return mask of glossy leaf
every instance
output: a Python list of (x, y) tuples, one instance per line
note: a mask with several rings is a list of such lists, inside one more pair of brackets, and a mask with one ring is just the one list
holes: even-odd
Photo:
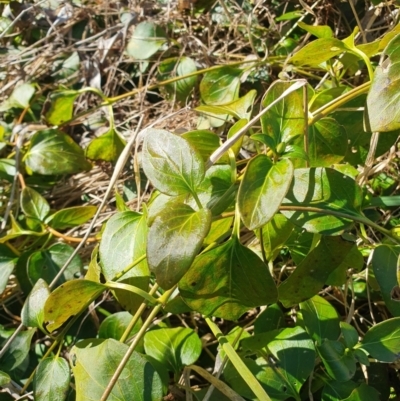
[(18, 259), (17, 255), (12, 252), (9, 247), (3, 244), (0, 244), (0, 293), (1, 295), (6, 288), (10, 275), (13, 271), (15, 266)]
[(346, 51), (347, 49), (346, 45), (341, 41), (335, 38), (321, 38), (311, 42), (295, 53), (288, 61), (290, 64), (305, 66), (303, 65), (313, 66), (317, 67), (324, 62), (329, 60), (334, 57)]
[(261, 236), (258, 230), (256, 233), (259, 239), (262, 240), (265, 256), (268, 261), (272, 260), (273, 261), (278, 255), (283, 246), (285, 245), (293, 230), (294, 226), (285, 216), (277, 212), (270, 221), (261, 228)]
[(147, 253), (148, 262), (151, 270), (156, 274), (157, 282), (164, 290), (169, 289), (179, 282), (191, 265), (195, 257), (199, 251), (210, 228), (211, 222), (211, 212), (206, 209), (202, 209), (197, 212), (189, 206), (184, 204), (177, 204), (172, 207), (164, 209), (156, 218), (150, 228), (148, 236)]
[(46, 122), (50, 125), (56, 126), (60, 125), (65, 122), (70, 120), (73, 116), (73, 110), (74, 102), (80, 93), (79, 91), (71, 90), (65, 91), (57, 91), (50, 94), (49, 100), (49, 108), (45, 111), (44, 115)]
[(131, 38), (128, 43), (126, 50), (127, 54), (133, 58), (139, 60), (144, 60), (148, 59), (156, 53), (167, 41), (167, 37), (163, 29), (155, 24), (154, 22), (149, 21), (145, 21), (138, 24), (137, 25), (133, 34)]
[(380, 394), (375, 388), (364, 383), (361, 383), (360, 386), (353, 390), (349, 397), (346, 398), (342, 401), (379, 401), (382, 399)]
[(241, 216), (246, 226), (251, 230), (258, 228), (269, 222), (277, 211), (290, 186), (294, 171), (293, 166), (290, 160), (285, 159), (273, 164), (267, 155), (259, 155), (252, 159), (249, 163), (239, 189), (238, 198), (238, 203)]
[(46, 328), (50, 333), (59, 328), (70, 319), (77, 315), (87, 308), (106, 288), (104, 285), (87, 280), (71, 280), (60, 286), (50, 294), (45, 304), (44, 311), (44, 320), (46, 323)]
[[(48, 283), (51, 283), (61, 269), (70, 257), (74, 251), (74, 248), (64, 243), (57, 243), (52, 245), (48, 249), (41, 251), (36, 251), (29, 257), (27, 267), (28, 276), (31, 283), (33, 285), (41, 278)], [(80, 273), (82, 269), (82, 261), (78, 255), (75, 255), (65, 271), (58, 281), (57, 285), (69, 280), (75, 278), (75, 274)]]
[(39, 279), (35, 284), (32, 290), (25, 301), (24, 305), (21, 311), (21, 321), (24, 326), (29, 327), (35, 327), (40, 328), (43, 326), (44, 306), (46, 301), (50, 294), (50, 290), (47, 284), (43, 279)]
[(243, 72), (241, 69), (229, 66), (223, 66), (223, 67), (206, 72), (200, 84), (200, 92), (203, 102), (208, 105), (223, 105), (235, 101), (238, 97), (240, 85), (240, 77)]
[(275, 285), (266, 265), (262, 262), (260, 258), (248, 248), (241, 245), (237, 239), (233, 238), (225, 243), (197, 257), (189, 270), (180, 282), (179, 287), (182, 298), (192, 309), (209, 316), (214, 316), (232, 320), (236, 320), (250, 308), (275, 302), (277, 294)]
[[(107, 223), (100, 243), (99, 252), (102, 271), (106, 280), (111, 280), (138, 259), (144, 256), (146, 252), (146, 242), (147, 230), (146, 219), (144, 215), (130, 211), (118, 213), (111, 217)], [(147, 292), (149, 281), (149, 271), (147, 261), (145, 258), (121, 277), (118, 281), (127, 284), (133, 285)], [(137, 308), (142, 303), (142, 298), (134, 293), (118, 289), (113, 291), (120, 304), (132, 313), (135, 313)]]
[[(342, 217), (330, 215), (323, 211), (335, 211), (352, 215), (359, 215), (362, 202), (362, 190), (353, 179), (332, 169), (327, 168), (295, 169), (291, 188), (282, 204), (281, 212), (295, 224), (305, 229), (310, 232), (331, 235), (336, 235), (341, 233), (346, 229), (352, 226), (353, 220)], [(321, 209), (322, 213), (307, 211), (290, 211), (285, 209), (285, 206), (294, 207), (312, 207)]]
[(368, 330), (361, 343), (361, 348), (366, 351), (374, 358), (382, 362), (394, 362), (400, 358), (400, 317), (392, 318), (377, 324)]
[(42, 196), (36, 191), (31, 188), (26, 186), (21, 192), (21, 207), (25, 215), (39, 220), (43, 222), (50, 210), (50, 207), (46, 199)]
[(56, 356), (46, 358), (41, 361), (40, 362), (35, 373), (33, 384), (35, 400), (40, 401), (64, 401), (67, 397), (69, 389), (70, 377), (70, 371), (68, 363), (65, 359)]
[[(129, 312), (123, 311), (114, 313), (105, 318), (100, 325), (98, 333), (99, 338), (105, 338), (103, 339), (111, 338), (119, 341), (126, 329), (129, 325), (133, 317)], [(132, 329), (128, 337), (128, 338), (132, 336), (138, 332), (142, 325), (141, 318)]]
[[(244, 127), (247, 125), (249, 119), (243, 118), (234, 123), (231, 127), (228, 132), (227, 139), (229, 139), (232, 137)], [(236, 157), (238, 156), (242, 147), (244, 136), (240, 136), (242, 137), (233, 145), (230, 148)]]
[(37, 330), (33, 328), (19, 333), (18, 334), (7, 349), (5, 353), (0, 360), (0, 365), (2, 370), (7, 373), (12, 371), (24, 362), (25, 359), (28, 355), (30, 348), (32, 338), (36, 331)]
[(162, 364), (175, 373), (181, 372), (182, 368), (196, 362), (202, 351), (202, 344), (200, 338), (192, 329), (188, 328), (176, 327), (178, 328), (163, 328), (152, 330), (146, 333), (144, 337), (144, 345), (146, 354), (150, 356)]
[(193, 149), (186, 140), (176, 135), (164, 130), (154, 129), (147, 129), (145, 132), (145, 138), (143, 146), (143, 168), (146, 175), (155, 187), (162, 192), (169, 195), (177, 195), (195, 192), (197, 187), (201, 184), (205, 173), (204, 163), (200, 154)]
[(340, 342), (325, 339), (320, 346), (317, 347), (321, 359), (328, 374), (335, 380), (342, 382), (350, 380), (354, 375), (356, 371), (356, 362), (354, 357), (350, 351), (346, 350), (344, 345)]
[(372, 265), (374, 274), (379, 286), (381, 295), (384, 301), (386, 306), (393, 315), (394, 316), (400, 317), (400, 303), (392, 298), (392, 292), (398, 284), (397, 278), (398, 260), (400, 253), (400, 246), (384, 245), (379, 245), (374, 251), (372, 259)]
[(233, 221), (233, 217), (229, 217), (231, 218), (227, 218), (213, 221), (211, 225), (210, 231), (204, 240), (204, 245), (206, 246), (211, 244), (215, 242), (220, 242), (230, 236)]
[(91, 165), (86, 160), (84, 156), (84, 152), (68, 135), (56, 130), (47, 130), (43, 131), (39, 131), (33, 135), (27, 152), (23, 158), (29, 171), (44, 175), (52, 175), (71, 174), (89, 170), (91, 169)]
[(74, 206), (76, 207), (65, 208), (58, 211), (53, 214), (47, 218), (46, 223), (50, 225), (53, 229), (58, 230), (64, 230), (70, 228), (79, 226), (85, 223), (93, 217), (96, 212), (97, 208), (94, 206)]
[[(298, 145), (302, 145), (305, 126), (305, 117), (303, 105), (303, 89), (301, 88), (291, 93), (279, 102), (261, 117), (262, 132), (268, 135), (274, 139), (276, 144), (283, 142)], [(262, 106), (266, 107), (280, 96), (291, 86), (293, 82), (277, 80), (269, 87), (262, 101)]]
[[(70, 359), (75, 380), (76, 386), (76, 401), (100, 400), (105, 390), (118, 366), (128, 349), (128, 346), (115, 340), (111, 339), (104, 340), (99, 339), (79, 341), (70, 351)], [(127, 362), (108, 399), (110, 401), (158, 401), (162, 399), (163, 395), (162, 383), (160, 377), (148, 360), (139, 353), (134, 352)]]
[(327, 381), (323, 390), (321, 401), (337, 401), (342, 400), (349, 396), (354, 389), (357, 388), (357, 384), (353, 381), (341, 382), (334, 380), (330, 380), (332, 381)]
[(332, 29), (327, 25), (309, 25), (303, 22), (304, 21), (299, 21), (298, 24), (299, 27), (310, 33), (318, 38), (331, 38), (333, 35)]
[(102, 160), (108, 162), (116, 162), (118, 158), (123, 150), (126, 144), (125, 140), (111, 127), (107, 132), (96, 138), (91, 142), (86, 150), (86, 157), (92, 160)]
[[(195, 149), (197, 153), (201, 155), (204, 162), (206, 162), (214, 151), (220, 146), (220, 137), (211, 131), (207, 130), (193, 130), (195, 131), (190, 131), (183, 134), (181, 136), (188, 141), (191, 146)], [(228, 160), (225, 156), (225, 162), (228, 162)]]
[(335, 341), (339, 338), (341, 332), (339, 324), (340, 320), (335, 308), (324, 298), (316, 295), (305, 302), (300, 303), (300, 308), (302, 315), (305, 328), (309, 334), (318, 344), (322, 344), (323, 340), (327, 339)]
[[(159, 79), (163, 81), (171, 78), (188, 75), (197, 71), (196, 64), (194, 60), (188, 57), (180, 57), (176, 58), (167, 59), (161, 62), (158, 67), (159, 73)], [(191, 76), (167, 85), (165, 85), (167, 92), (181, 102), (185, 102), (186, 100), (193, 90), (197, 81), (197, 76)]]
[(347, 150), (347, 139), (346, 130), (332, 118), (324, 118), (309, 127), (309, 155), (310, 167), (329, 167), (336, 163), (341, 162), (346, 154)]
[(12, 109), (10, 108), (15, 108), (24, 109), (29, 107), (32, 98), (35, 92), (35, 86), (31, 84), (27, 83), (22, 83), (14, 88), (9, 98), (0, 105), (0, 112), (2, 112)]
[(383, 52), (384, 60), (382, 64), (376, 68), (367, 99), (367, 109), (365, 114), (366, 124), (369, 130), (373, 132), (377, 131), (382, 132), (393, 131), (400, 128), (399, 118), (400, 120), (400, 102), (397, 88), (400, 78), (400, 57), (399, 53), (400, 47), (400, 35), (396, 35), (390, 42)]
[(340, 322), (340, 326), (342, 334), (345, 344), (347, 348), (353, 348), (358, 342), (358, 338), (359, 338), (357, 330), (352, 326), (349, 323), (341, 321), (343, 322)]
[(297, 267), (291, 275), (278, 287), (279, 299), (286, 308), (299, 303), (312, 297), (318, 293), (322, 288), (330, 273), (339, 266), (350, 251), (354, 244), (344, 240), (340, 237), (335, 237), (323, 236), (318, 244)]

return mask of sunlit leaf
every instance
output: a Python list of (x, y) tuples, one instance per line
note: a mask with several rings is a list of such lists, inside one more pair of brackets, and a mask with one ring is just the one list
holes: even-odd
[(240, 244), (237, 239), (233, 238), (225, 243), (197, 257), (189, 270), (180, 282), (179, 287), (182, 298), (192, 309), (209, 316), (214, 316), (232, 320), (236, 320), (250, 308), (275, 302), (277, 296), (276, 287), (267, 267), (258, 256), (248, 248)]
[(258, 155), (249, 162), (244, 176), (239, 189), (238, 198), (238, 203), (241, 216), (246, 226), (251, 230), (258, 228), (269, 222), (277, 211), (286, 194), (290, 187), (294, 169), (290, 159), (285, 159), (273, 164), (269, 157), (262, 155)]
[(36, 191), (31, 188), (26, 186), (21, 192), (21, 207), (25, 215), (39, 220), (43, 222), (50, 210), (50, 207), (46, 199), (42, 196)]
[(73, 90), (69, 90), (65, 91), (58, 91), (51, 93), (51, 94), (48, 100), (49, 104), (48, 108), (45, 112), (44, 115), (46, 122), (50, 125), (58, 126), (65, 122), (70, 120), (73, 116), (73, 108), (75, 99), (77, 98), (80, 92)]
[(52, 175), (71, 174), (91, 169), (91, 164), (87, 162), (84, 156), (84, 152), (68, 135), (56, 130), (46, 130), (35, 133), (31, 139), (29, 148), (24, 157), (25, 162), (30, 171), (44, 175)]
[(145, 138), (143, 146), (143, 168), (146, 175), (156, 188), (162, 192), (171, 195), (177, 195), (195, 192), (197, 187), (201, 184), (205, 174), (204, 163), (200, 154), (193, 149), (186, 140), (176, 135), (164, 130), (156, 129), (147, 129), (145, 132)]
[[(99, 338), (112, 338), (119, 341), (120, 339), (131, 322), (133, 317), (129, 312), (123, 311), (114, 313), (103, 320), (99, 328), (98, 334)], [(142, 322), (140, 318), (132, 329), (128, 337), (129, 338), (136, 334), (142, 326)]]
[(204, 103), (210, 105), (221, 105), (232, 102), (238, 98), (240, 83), (240, 77), (243, 72), (241, 69), (229, 66), (223, 66), (223, 67), (206, 72), (200, 84), (200, 91), (201, 97)]
[(26, 109), (25, 108), (29, 107), (30, 102), (35, 92), (35, 88), (34, 85), (27, 83), (23, 83), (15, 87), (9, 98), (0, 105), (0, 112), (4, 112), (12, 108)]
[(298, 24), (299, 27), (310, 33), (318, 38), (331, 38), (333, 35), (332, 29), (327, 25), (309, 25), (303, 22), (304, 21), (299, 21)]
[(107, 132), (96, 138), (91, 142), (86, 150), (86, 158), (94, 160), (101, 160), (109, 162), (115, 162), (123, 150), (126, 144), (125, 140), (111, 127)]
[[(76, 401), (100, 400), (105, 390), (117, 368), (120, 362), (128, 350), (128, 346), (113, 339), (94, 339), (79, 342), (70, 350), (70, 359), (74, 376), (76, 385)], [(163, 395), (162, 383), (159, 375), (147, 359), (141, 354), (134, 352), (127, 362), (108, 399), (110, 401), (158, 401), (162, 399)]]
[(17, 255), (12, 252), (9, 247), (3, 244), (0, 244), (0, 293), (1, 295), (6, 288), (10, 275), (13, 271), (15, 266), (18, 259)]
[(150, 269), (156, 274), (157, 282), (163, 289), (169, 289), (179, 281), (190, 267), (195, 257), (199, 251), (210, 228), (211, 222), (211, 212), (207, 209), (202, 209), (197, 212), (189, 206), (184, 204), (176, 204), (171, 207), (166, 208), (158, 215), (150, 228), (148, 236), (147, 256)]
[(144, 345), (146, 354), (152, 357), (159, 362), (167, 367), (171, 371), (178, 373), (181, 371), (184, 366), (190, 365), (196, 362), (200, 355), (202, 350), (202, 344), (200, 338), (192, 329), (188, 328), (176, 327), (178, 328), (164, 328), (152, 330), (146, 333), (144, 337)]
[(44, 319), (46, 326), (46, 328), (50, 333), (59, 328), (70, 319), (84, 311), (106, 288), (104, 285), (87, 280), (72, 280), (63, 284), (53, 291), (47, 299), (44, 309)]
[(23, 307), (21, 311), (21, 322), (25, 325), (23, 326), (41, 328), (43, 324), (44, 308), (45, 303), (50, 294), (50, 290), (47, 284), (43, 279), (39, 279), (35, 284), (32, 290), (26, 299)]
[(368, 330), (361, 343), (361, 348), (365, 350), (374, 358), (382, 362), (394, 362), (400, 358), (400, 317), (399, 317), (389, 319), (377, 324)]
[(65, 359), (57, 356), (45, 358), (40, 362), (35, 373), (33, 384), (35, 400), (40, 401), (64, 401), (67, 397), (69, 389), (70, 377), (70, 371), (68, 363)]
[(149, 58), (155, 54), (167, 41), (167, 37), (163, 29), (155, 24), (154, 22), (149, 21), (145, 21), (138, 24), (137, 25), (133, 34), (131, 38), (128, 43), (126, 50), (127, 54), (133, 58), (139, 60), (145, 60)]
[(58, 230), (65, 230), (65, 229), (79, 226), (85, 223), (93, 217), (96, 212), (97, 208), (94, 206), (76, 206), (74, 207), (66, 208), (58, 211), (49, 217), (46, 221), (53, 229)]

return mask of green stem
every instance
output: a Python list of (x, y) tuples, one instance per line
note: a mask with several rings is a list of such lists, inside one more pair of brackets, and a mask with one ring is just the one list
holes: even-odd
[(111, 281), (117, 281), (134, 267), (144, 260), (147, 256), (148, 255), (144, 254), (135, 260), (127, 267), (122, 271), (120, 272), (115, 276), (113, 278)]
[(159, 298), (160, 304), (154, 307), (154, 308), (148, 317), (132, 342), (117, 368), (106, 388), (100, 400), (101, 401), (106, 401), (111, 393), (119, 378), (123, 370), (128, 362), (134, 351), (139, 342), (143, 337), (152, 322), (159, 312), (163, 306), (167, 301), (172, 294), (176, 287), (176, 286), (167, 291)]

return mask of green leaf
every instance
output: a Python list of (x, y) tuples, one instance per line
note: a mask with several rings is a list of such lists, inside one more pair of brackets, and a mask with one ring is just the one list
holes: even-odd
[(64, 401), (67, 397), (69, 389), (70, 377), (70, 371), (68, 363), (64, 358), (54, 356), (41, 360), (36, 370), (33, 382), (34, 394), (35, 400), (40, 401)]
[[(192, 148), (194, 148), (198, 154), (202, 156), (203, 161), (206, 162), (214, 151), (220, 146), (220, 137), (211, 131), (207, 130), (195, 130), (184, 133), (180, 136), (189, 142)], [(226, 156), (224, 162), (226, 163), (228, 162), (228, 158)]]
[(188, 304), (190, 308), (208, 316), (214, 316), (236, 321), (244, 313), (251, 308), (276, 302), (277, 293), (274, 282), (268, 271), (267, 267), (256, 254), (248, 248), (241, 245), (237, 239), (233, 238), (225, 243), (197, 257), (189, 270), (180, 282), (179, 287), (182, 298)]
[(206, 72), (200, 84), (200, 92), (203, 102), (208, 105), (221, 105), (233, 102), (238, 99), (240, 84), (240, 77), (244, 71), (241, 69), (229, 66), (223, 66), (223, 67)]
[[(29, 258), (27, 268), (28, 276), (30, 281), (33, 285), (41, 278), (48, 283), (52, 282), (60, 270), (71, 256), (75, 249), (65, 243), (57, 243), (52, 245), (48, 249), (41, 251), (35, 251)], [(65, 271), (56, 284), (58, 285), (74, 278), (76, 274), (81, 272), (82, 268), (82, 261), (79, 255), (75, 255)]]
[(43, 131), (39, 131), (33, 135), (27, 152), (23, 158), (29, 171), (44, 175), (52, 175), (71, 174), (89, 170), (91, 169), (91, 164), (87, 162), (84, 156), (84, 152), (68, 135), (56, 130), (47, 130)]
[(327, 339), (332, 340), (337, 340), (340, 335), (340, 325), (339, 327), (340, 319), (335, 309), (326, 299), (317, 295), (306, 301), (299, 304), (306, 330), (309, 334), (318, 344), (322, 344), (323, 340)]
[(293, 230), (294, 226), (285, 216), (277, 212), (270, 221), (261, 228), (261, 236), (259, 231), (256, 232), (257, 236), (262, 242), (264, 249), (265, 256), (268, 261), (272, 261), (276, 258), (290, 236)]
[(344, 345), (341, 342), (325, 339), (320, 346), (317, 347), (318, 352), (328, 374), (335, 380), (342, 382), (349, 381), (354, 375), (356, 371), (356, 362), (354, 357), (351, 352), (346, 350)]
[[(100, 243), (99, 252), (102, 271), (106, 280), (112, 280), (119, 274), (137, 260), (145, 255), (146, 251), (146, 241), (147, 231), (146, 218), (144, 215), (130, 211), (124, 211), (116, 214), (110, 218), (107, 223)], [(117, 281), (135, 286), (145, 291), (148, 291), (149, 279), (149, 271), (147, 261), (148, 260), (144, 259), (132, 268)], [(114, 293), (119, 303), (133, 314), (143, 301), (141, 297), (128, 291), (116, 289)]]
[(365, 383), (361, 383), (361, 385), (357, 388), (353, 390), (349, 397), (348, 397), (342, 400), (344, 401), (379, 401), (382, 399), (380, 393), (373, 387), (369, 386)]
[(353, 381), (341, 382), (333, 380), (324, 382), (326, 383), (322, 393), (322, 401), (339, 401), (344, 399), (349, 396), (354, 389), (357, 388), (357, 384)]
[(334, 57), (346, 51), (347, 51), (347, 47), (341, 40), (334, 38), (321, 38), (311, 42), (302, 48), (293, 55), (287, 62), (296, 65), (305, 66), (303, 65), (313, 66), (317, 67), (324, 62), (329, 60)]
[[(111, 339), (104, 340), (98, 339), (84, 340), (75, 345), (70, 352), (70, 359), (76, 384), (76, 401), (100, 400), (100, 399), (122, 359), (128, 350), (128, 346), (115, 340)], [(134, 352), (127, 362), (107, 401), (160, 401), (163, 396), (162, 383), (160, 377), (148, 360), (143, 356), (136, 352)]]
[(195, 363), (199, 357), (202, 351), (202, 344), (200, 338), (192, 329), (188, 328), (176, 327), (178, 328), (164, 328), (152, 330), (146, 333), (144, 337), (144, 345), (146, 354), (152, 357), (159, 362), (175, 373), (180, 373), (183, 367)]
[(367, 99), (367, 107), (365, 115), (366, 124), (369, 130), (373, 132), (377, 131), (384, 132), (393, 131), (400, 128), (400, 98), (398, 88), (400, 77), (400, 35), (397, 35), (388, 45), (383, 53), (384, 60), (382, 64), (376, 68)]
[(269, 222), (277, 211), (291, 184), (291, 180), (293, 176), (293, 165), (289, 159), (284, 159), (274, 164), (271, 161), (267, 156), (260, 154), (250, 161), (248, 165), (239, 189), (238, 198), (238, 203), (241, 216), (246, 226), (251, 230), (261, 227)]
[(137, 60), (147, 60), (157, 52), (168, 40), (166, 34), (162, 28), (158, 26), (153, 22), (148, 21), (144, 21), (137, 25), (133, 34), (127, 45), (126, 52), (128, 55)]
[(353, 220), (328, 214), (308, 211), (298, 211), (286, 210), (285, 205), (292, 208), (301, 207), (308, 207), (319, 208), (323, 211), (335, 211), (352, 215), (359, 216), (362, 203), (362, 190), (353, 179), (333, 169), (325, 168), (301, 168), (295, 170), (291, 188), (282, 204), (281, 212), (295, 224), (305, 229), (310, 232), (331, 235), (336, 235), (341, 233), (352, 226)]
[(96, 212), (97, 207), (93, 206), (76, 206), (74, 207), (66, 208), (58, 211), (46, 219), (46, 223), (50, 225), (53, 229), (58, 230), (64, 230), (70, 228), (79, 226), (85, 223), (93, 217)]
[(151, 270), (155, 273), (157, 279), (157, 283), (165, 290), (172, 288), (183, 276), (192, 264), (195, 257), (199, 251), (210, 228), (211, 222), (211, 212), (207, 209), (202, 209), (197, 212), (189, 206), (184, 204), (176, 204), (171, 207), (165, 208), (156, 218), (150, 228), (148, 236), (147, 253), (148, 262)]
[(0, 372), (0, 386), (2, 386), (2, 387), (10, 383), (11, 379), (9, 375), (1, 371)]
[(339, 266), (350, 251), (354, 244), (344, 240), (340, 237), (335, 237), (323, 236), (318, 244), (297, 267), (291, 275), (278, 287), (279, 299), (286, 308), (299, 303), (312, 297), (318, 293), (322, 288), (330, 273)]
[(347, 136), (345, 128), (337, 123), (333, 118), (328, 117), (318, 121), (313, 125), (309, 127), (309, 155), (310, 167), (329, 167), (342, 161), (347, 151)]
[(333, 37), (333, 33), (331, 28), (327, 25), (309, 25), (299, 20), (298, 25), (299, 27), (310, 33), (318, 38), (331, 38)]
[[(229, 139), (232, 137), (244, 127), (246, 126), (248, 122), (248, 118), (242, 118), (244, 119), (240, 119), (232, 125), (228, 132), (227, 139)], [(236, 157), (238, 156), (242, 147), (244, 136), (240, 136), (242, 137), (233, 145), (230, 148)]]
[[(68, 90), (66, 91), (56, 91), (50, 94), (48, 108), (44, 114), (45, 119), (48, 125), (58, 126), (67, 121), (71, 120), (73, 116), (73, 110), (74, 102), (81, 92), (73, 90)], [(46, 109), (46, 103), (45, 106)]]
[(400, 358), (400, 317), (392, 318), (377, 324), (368, 330), (361, 343), (361, 348), (366, 351), (374, 358), (382, 362), (394, 362)]
[(340, 322), (340, 326), (342, 335), (346, 346), (348, 348), (353, 348), (358, 342), (358, 333), (356, 329), (348, 323), (344, 322)]
[(58, 329), (70, 319), (84, 311), (106, 288), (104, 285), (87, 280), (72, 280), (63, 284), (53, 291), (47, 299), (44, 309), (44, 320), (46, 323), (46, 329), (50, 333)]
[(27, 83), (23, 83), (15, 87), (9, 98), (0, 105), (0, 112), (4, 112), (13, 108), (25, 109), (29, 107), (32, 98), (35, 92), (35, 88), (34, 85)]
[[(0, 179), (5, 180), (11, 183), (15, 180), (14, 179), (16, 172), (15, 164), (15, 160), (5, 159), (0, 159)], [(1, 142), (0, 140), (0, 144), (1, 146)]]
[[(190, 57), (177, 57), (164, 60), (158, 65), (159, 75), (159, 80), (164, 80), (176, 77), (185, 76), (197, 71), (196, 63)], [(175, 96), (177, 101), (185, 102), (186, 100), (193, 90), (197, 81), (197, 76), (190, 76), (192, 77), (185, 78), (170, 84), (165, 85), (166, 90), (170, 95)]]
[(277, 22), (289, 20), (295, 19), (301, 17), (303, 14), (303, 12), (298, 10), (294, 11), (293, 11), (285, 13), (280, 16), (275, 18), (275, 19)]
[(111, 127), (107, 132), (96, 138), (91, 142), (86, 150), (86, 158), (93, 160), (102, 160), (108, 162), (116, 162), (116, 161), (122, 152), (126, 144), (125, 140)]
[(10, 372), (22, 364), (22, 363), (28, 355), (31, 343), (32, 338), (36, 331), (36, 329), (34, 328), (18, 333), (17, 335), (13, 340), (0, 360), (0, 365), (2, 370), (6, 372)]
[(285, 327), (286, 325), (285, 318), (283, 312), (278, 304), (272, 304), (267, 307), (262, 313), (258, 315), (254, 323), (254, 333), (257, 334), (267, 332)]
[(150, 128), (145, 131), (145, 138), (143, 146), (143, 168), (146, 175), (155, 187), (162, 192), (169, 195), (177, 195), (197, 192), (196, 188), (200, 185), (204, 177), (205, 173), (204, 163), (201, 156), (192, 148), (186, 140), (176, 135), (164, 130)]
[(400, 317), (400, 303), (396, 300), (392, 299), (392, 292), (398, 284), (397, 278), (398, 260), (400, 253), (400, 246), (384, 245), (379, 245), (374, 251), (372, 258), (372, 265), (374, 274), (379, 286), (381, 295), (388, 309), (393, 316)]
[[(132, 320), (133, 316), (129, 312), (123, 311), (121, 312), (117, 312), (105, 318), (100, 325), (98, 333), (98, 337), (104, 339), (111, 338), (119, 341), (122, 336)], [(135, 335), (140, 329), (143, 324), (140, 318), (132, 329), (128, 337), (128, 339)]]
[(35, 284), (32, 290), (25, 301), (25, 302), (21, 311), (21, 321), (24, 326), (29, 327), (43, 328), (44, 306), (46, 301), (50, 294), (50, 290), (47, 284), (43, 279), (39, 279)]
[[(273, 138), (276, 144), (283, 142), (301, 146), (303, 142), (303, 137), (305, 126), (305, 117), (303, 105), (303, 89), (301, 88), (291, 93), (273, 107), (261, 117), (262, 132)], [(266, 107), (280, 96), (294, 83), (292, 82), (277, 80), (269, 87), (262, 101), (262, 106)]]
[(0, 295), (6, 289), (10, 274), (13, 272), (15, 266), (18, 259), (17, 255), (15, 255), (5, 244), (0, 244)]
[(37, 192), (31, 188), (26, 186), (21, 192), (21, 207), (25, 215), (39, 220), (44, 221), (50, 210), (50, 207), (46, 199)]

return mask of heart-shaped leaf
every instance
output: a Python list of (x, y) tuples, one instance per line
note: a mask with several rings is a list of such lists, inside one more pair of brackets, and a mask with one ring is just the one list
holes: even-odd
[(202, 351), (202, 344), (200, 338), (192, 329), (188, 328), (176, 327), (178, 328), (164, 328), (152, 330), (146, 333), (144, 337), (144, 345), (146, 354), (152, 357), (159, 362), (175, 373), (179, 373), (183, 367), (195, 363), (199, 357)]
[(237, 239), (233, 238), (225, 243), (197, 257), (189, 270), (180, 282), (179, 287), (182, 298), (191, 308), (208, 316), (214, 316), (232, 320), (236, 320), (250, 308), (275, 302), (277, 295), (276, 287), (267, 267), (258, 256), (248, 248), (240, 244)]
[(176, 135), (164, 130), (154, 129), (146, 129), (143, 147), (143, 168), (146, 175), (155, 187), (162, 192), (169, 195), (178, 195), (196, 192), (196, 188), (200, 185), (204, 177), (205, 172), (204, 163), (201, 156), (192, 148), (186, 140)]
[(148, 236), (147, 255), (149, 266), (156, 276), (158, 284), (164, 289), (172, 288), (183, 276), (189, 268), (200, 249), (211, 225), (211, 212), (207, 209), (203, 209), (196, 211), (189, 206), (184, 204), (175, 204), (171, 207), (165, 208), (156, 218), (150, 228)]
[(35, 400), (46, 401), (64, 401), (67, 397), (69, 389), (70, 379), (70, 371), (68, 363), (65, 359), (56, 356), (43, 359), (39, 364), (36, 370), (33, 383), (34, 393)]
[(294, 169), (293, 165), (289, 159), (284, 159), (274, 164), (271, 161), (267, 156), (261, 154), (252, 159), (249, 163), (239, 189), (238, 198), (238, 203), (241, 216), (245, 224), (251, 231), (264, 225), (269, 222), (277, 211), (281, 203), (290, 187)]

